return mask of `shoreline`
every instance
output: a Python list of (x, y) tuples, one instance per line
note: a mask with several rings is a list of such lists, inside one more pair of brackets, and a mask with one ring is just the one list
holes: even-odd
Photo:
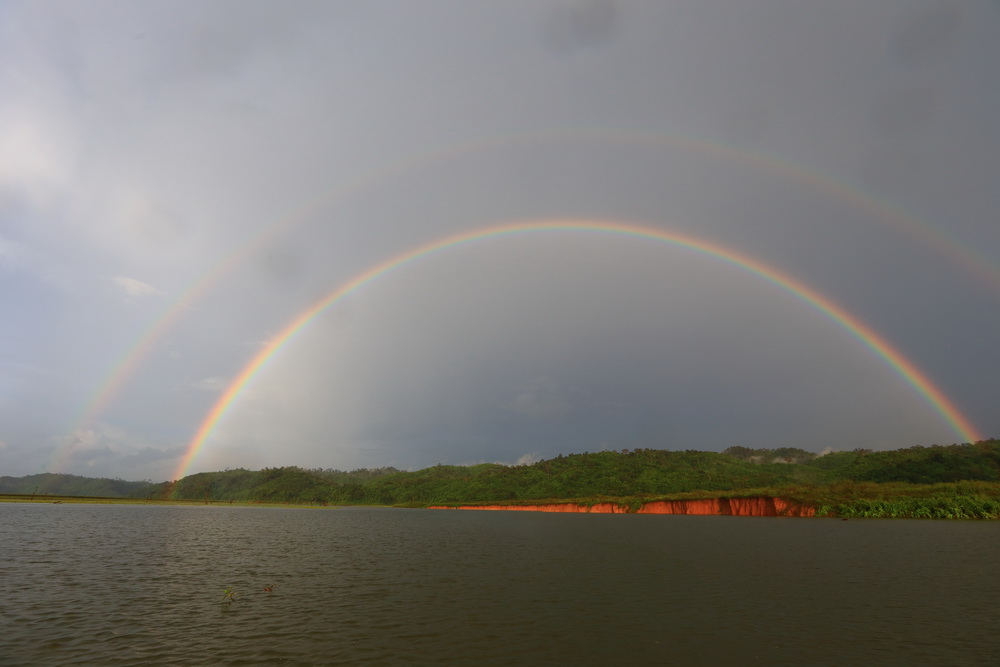
[(590, 504), (567, 502), (529, 504), (437, 505), (428, 506), (427, 509), (447, 509), (501, 511), (531, 511), (561, 513), (632, 514), (659, 514), (786, 517), (816, 517), (816, 507), (795, 503), (778, 497), (766, 496), (744, 498), (716, 498), (681, 500), (663, 500), (646, 502), (636, 506), (622, 503), (600, 502)]
[(406, 509), (449, 509), (499, 511), (529, 511), (555, 513), (642, 514), (841, 518), (891, 518), (965, 520), (1000, 520), (1000, 497), (994, 494), (972, 493), (892, 495), (876, 493), (846, 497), (829, 496), (809, 499), (800, 493), (784, 494), (761, 489), (747, 494), (691, 494), (687, 497), (659, 498), (598, 497), (569, 499), (541, 499), (534, 501), (489, 501), (473, 502), (449, 501), (433, 503), (415, 502), (393, 504), (375, 503), (340, 503), (332, 501), (246, 501), (205, 498), (195, 499), (77, 496), (49, 494), (18, 494), (0, 493), (0, 503), (157, 506), (262, 508), (277, 509), (326, 509), (374, 507)]
[(331, 509), (342, 505), (310, 503), (274, 502), (260, 501), (240, 501), (204, 499), (171, 499), (104, 497), (31, 494), (5, 494), (0, 494), (0, 503), (59, 504), (122, 505), (229, 507), (258, 507)]

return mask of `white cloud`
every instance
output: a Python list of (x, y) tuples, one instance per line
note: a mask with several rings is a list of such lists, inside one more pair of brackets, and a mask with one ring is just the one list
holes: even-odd
[(540, 454), (536, 452), (526, 453), (518, 458), (514, 465), (520, 466), (523, 465), (530, 465), (538, 462), (542, 460), (542, 458)]
[(149, 297), (163, 294), (162, 291), (140, 280), (125, 276), (117, 276), (112, 279), (117, 286), (131, 299)]
[(85, 427), (77, 428), (70, 434), (59, 439), (57, 459), (51, 464), (57, 468), (53, 472), (75, 472), (97, 477), (120, 477), (128, 479), (151, 478), (163, 478), (166, 470), (170, 469), (182, 452), (181, 447), (164, 447), (150, 444), (146, 438), (107, 423), (96, 423)]
[(71, 171), (68, 165), (72, 163), (67, 150), (68, 138), (51, 123), (44, 125), (38, 120), (47, 115), (34, 109), (0, 109), (0, 155), (4, 156), (0, 163), (0, 191), (8, 188), (36, 206), (45, 206), (53, 200), (52, 194), (67, 184)]

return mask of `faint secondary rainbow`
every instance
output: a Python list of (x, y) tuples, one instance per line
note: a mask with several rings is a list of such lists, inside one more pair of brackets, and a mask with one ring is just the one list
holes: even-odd
[[(576, 128), (506, 134), (459, 142), (400, 159), (363, 172), (304, 202), (299, 202), (235, 246), (220, 259), (186, 286), (169, 305), (141, 331), (135, 340), (116, 360), (99, 381), (71, 422), (70, 431), (85, 427), (108, 407), (168, 331), (210, 290), (279, 235), (301, 224), (337, 202), (396, 176), (465, 156), (520, 145), (534, 146), (547, 142), (588, 142), (635, 146), (659, 150), (676, 149), (769, 174), (785, 181), (800, 184), (864, 212), (943, 254), (1000, 295), (1000, 268), (977, 251), (944, 234), (933, 226), (892, 204), (877, 198), (854, 186), (780, 157), (694, 136), (655, 130), (622, 130), (602, 128)], [(49, 470), (59, 473), (71, 447), (67, 445), (55, 450)]]
[(249, 237), (189, 284), (161, 315), (152, 321), (103, 377), (75, 420), (76, 425), (84, 424), (106, 408), (166, 332), (211, 288), (280, 234), (302, 223), (338, 201), (395, 176), (460, 157), (521, 144), (532, 146), (542, 142), (591, 142), (652, 147), (658, 150), (677, 149), (769, 174), (785, 181), (801, 184), (864, 212), (943, 254), (1000, 295), (1000, 268), (980, 253), (949, 237), (931, 225), (895, 205), (877, 198), (852, 185), (776, 156), (691, 136), (650, 130), (563, 129), (555, 131), (494, 136), (478, 140), (461, 142), (399, 160), (364, 172), (303, 203), (297, 204)]
[(880, 357), (923, 397), (965, 441), (972, 442), (982, 439), (977, 430), (955, 405), (921, 370), (868, 325), (831, 300), (797, 279), (762, 261), (709, 241), (691, 236), (628, 223), (584, 220), (555, 220), (499, 225), (445, 237), (406, 251), (371, 267), (336, 288), (293, 319), (246, 364), (214, 404), (187, 446), (173, 479), (182, 478), (214, 429), (231, 408), (241, 393), (275, 355), (314, 319), (332, 305), (376, 279), (430, 255), (476, 241), (521, 234), (549, 232), (588, 232), (658, 241), (697, 252), (741, 268), (785, 290), (832, 319)]

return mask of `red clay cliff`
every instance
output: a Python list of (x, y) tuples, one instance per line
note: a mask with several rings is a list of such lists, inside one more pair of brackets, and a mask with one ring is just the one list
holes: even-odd
[[(729, 515), (738, 516), (785, 516), (810, 517), (815, 515), (815, 508), (796, 504), (780, 498), (766, 496), (747, 498), (720, 498), (693, 500), (654, 501), (641, 505), (634, 513), (645, 514)], [(631, 506), (609, 502), (602, 502), (589, 505), (574, 503), (555, 503), (536, 505), (467, 505), (451, 507), (445, 506), (432, 506), (428, 509), (492, 510), (553, 512), (570, 513), (633, 513)]]

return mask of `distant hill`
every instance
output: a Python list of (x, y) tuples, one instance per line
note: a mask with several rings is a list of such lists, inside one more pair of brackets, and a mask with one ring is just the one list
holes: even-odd
[(66, 474), (43, 473), (21, 477), (0, 476), (0, 493), (54, 495), (66, 495), (102, 497), (144, 498), (152, 494), (162, 493), (163, 485), (145, 481), (138, 482), (104, 478), (91, 478)]

